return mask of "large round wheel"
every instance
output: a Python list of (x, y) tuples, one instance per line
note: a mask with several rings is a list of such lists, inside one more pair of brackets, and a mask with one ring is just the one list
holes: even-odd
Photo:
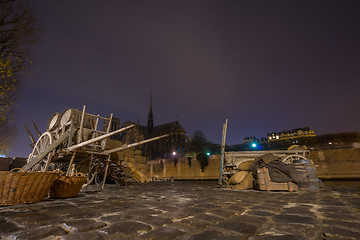
[(283, 163), (288, 164), (292, 164), (294, 160), (307, 159), (301, 155), (290, 155), (288, 156), (283, 159), (282, 160)]
[[(48, 148), (52, 143), (53, 139), (52, 140), (52, 135), (48, 132), (44, 132), (37, 141), (34, 147), (32, 152), (29, 156), (27, 160), (28, 163), (35, 159), (36, 158)], [(32, 167), (31, 171), (45, 171), (45, 167), (48, 160), (48, 155), (50, 154), (46, 154), (39, 162)]]

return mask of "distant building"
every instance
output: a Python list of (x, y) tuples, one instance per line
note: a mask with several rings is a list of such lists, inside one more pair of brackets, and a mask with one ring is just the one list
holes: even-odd
[(243, 140), (243, 143), (248, 143), (259, 142), (259, 139), (254, 136), (247, 136), (249, 137), (245, 137)]
[(122, 128), (133, 124), (137, 126), (126, 131), (121, 134), (121, 141), (126, 144), (129, 144), (141, 141), (147, 139), (167, 134), (170, 134), (170, 136), (140, 146), (139, 149), (143, 151), (144, 154), (148, 159), (165, 158), (175, 155), (180, 155), (184, 153), (186, 144), (186, 132), (183, 128), (178, 121), (166, 123), (158, 126), (154, 126), (152, 108), (152, 96), (150, 102), (150, 108), (148, 116), (148, 121), (147, 126), (143, 126), (138, 123), (128, 121), (123, 123)]
[(304, 127), (306, 128), (298, 128), (290, 130), (285, 130), (281, 132), (276, 132), (268, 133), (268, 140), (269, 142), (278, 141), (289, 141), (298, 139), (303, 138), (316, 137), (316, 136), (315, 132), (308, 127)]

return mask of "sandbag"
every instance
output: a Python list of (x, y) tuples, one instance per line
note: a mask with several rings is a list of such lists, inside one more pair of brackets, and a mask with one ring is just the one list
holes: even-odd
[(241, 171), (248, 171), (250, 167), (250, 165), (251, 165), (253, 161), (251, 159), (250, 161), (246, 161), (239, 164), (238, 166), (238, 170)]
[(246, 176), (248, 172), (246, 171), (240, 171), (236, 173), (229, 179), (228, 183), (229, 185), (233, 185), (238, 184), (243, 181), (243, 180)]
[(231, 188), (235, 190), (243, 190), (252, 189), (253, 187), (253, 180), (254, 180), (252, 172), (248, 172), (245, 177), (241, 183), (235, 185), (231, 185)]

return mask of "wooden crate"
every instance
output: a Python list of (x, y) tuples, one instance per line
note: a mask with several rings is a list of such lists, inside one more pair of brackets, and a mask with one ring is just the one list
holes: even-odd
[(280, 183), (276, 182), (272, 182), (267, 168), (264, 167), (262, 168), (257, 169), (257, 178), (255, 184), (255, 188), (259, 190), (270, 191), (288, 191), (292, 192), (298, 190), (298, 186), (294, 183), (290, 182)]

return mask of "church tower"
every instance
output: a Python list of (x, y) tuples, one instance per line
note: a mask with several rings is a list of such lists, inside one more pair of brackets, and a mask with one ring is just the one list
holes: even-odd
[(152, 104), (152, 94), (151, 92), (150, 101), (150, 107), (149, 111), (148, 118), (147, 128), (150, 134), (151, 134), (153, 127), (154, 127), (153, 123), (153, 119)]

